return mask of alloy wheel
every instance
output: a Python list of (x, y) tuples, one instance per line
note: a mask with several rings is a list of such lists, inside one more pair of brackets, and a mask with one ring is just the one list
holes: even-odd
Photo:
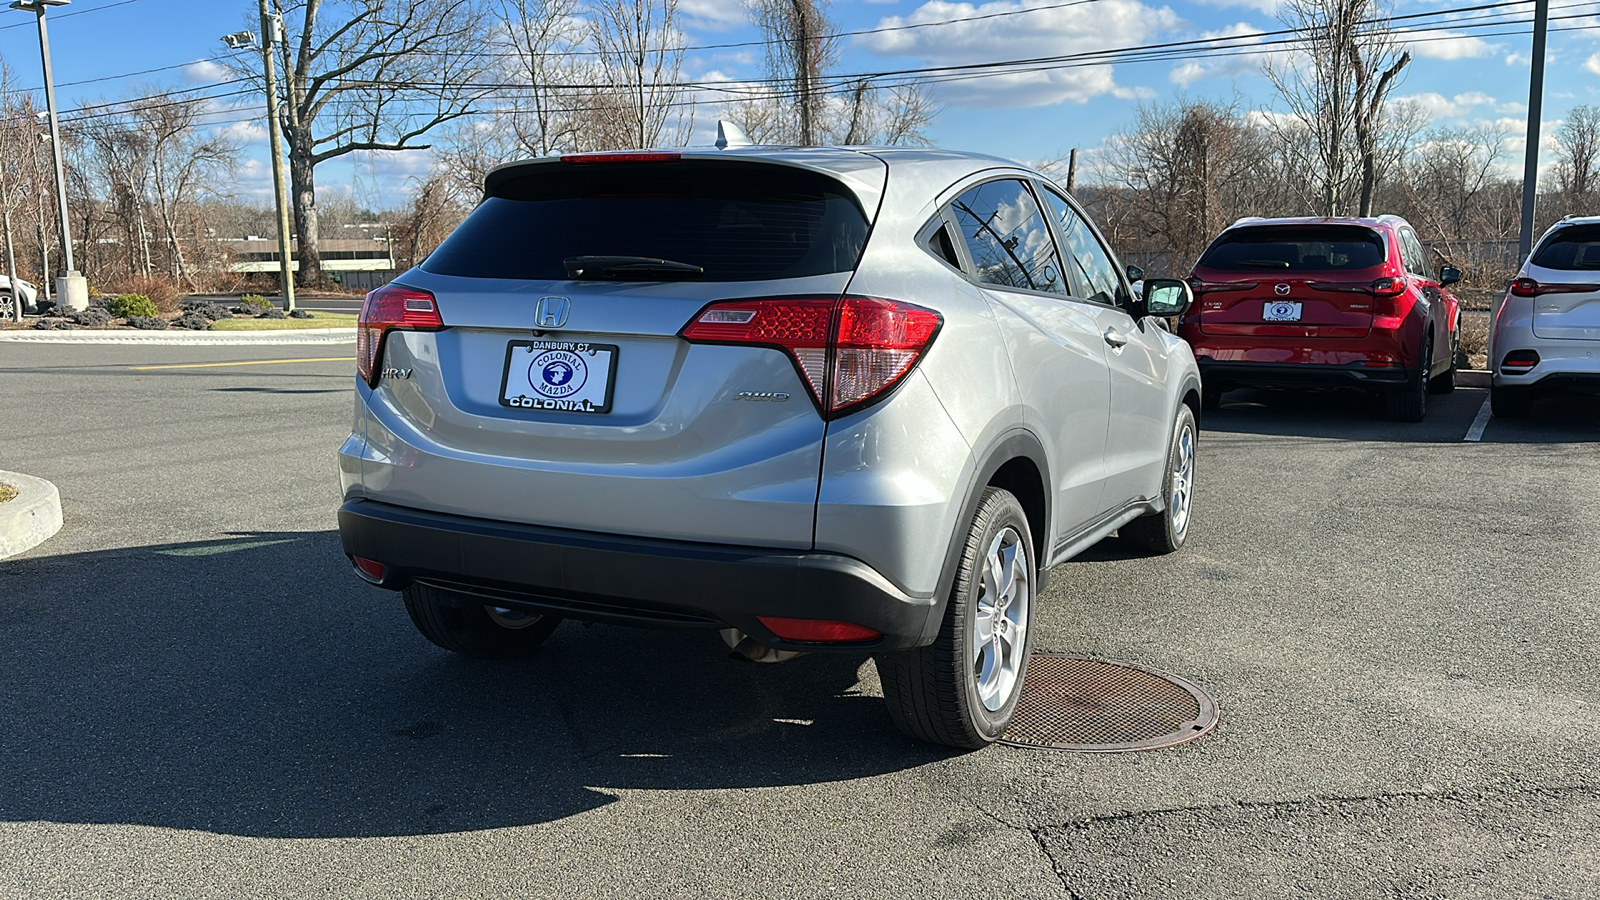
[(1007, 526), (995, 536), (985, 554), (972, 631), (971, 659), (979, 698), (985, 708), (993, 713), (1005, 706), (1015, 689), (1025, 661), (1023, 656), (1031, 595), (1031, 574), (1021, 536), (1015, 528)]

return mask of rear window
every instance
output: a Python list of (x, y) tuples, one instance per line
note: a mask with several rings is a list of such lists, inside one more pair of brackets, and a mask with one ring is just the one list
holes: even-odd
[(1200, 261), (1199, 266), (1218, 270), (1264, 272), (1317, 272), (1368, 269), (1382, 265), (1386, 256), (1382, 237), (1373, 230), (1358, 226), (1295, 226), (1280, 227), (1238, 228), (1224, 233), (1206, 252)]
[(1545, 268), (1571, 270), (1600, 270), (1600, 225), (1575, 225), (1560, 229), (1550, 236), (1538, 249), (1533, 258), (1533, 264)]
[(701, 282), (783, 279), (850, 271), (858, 264), (869, 231), (865, 215), (845, 188), (826, 176), (779, 165), (685, 161), (668, 163), (596, 164), (544, 164), (495, 185), (491, 195), (423, 262), (422, 269), (436, 274), (509, 279), (566, 280), (565, 259), (580, 256), (649, 257), (702, 267)]

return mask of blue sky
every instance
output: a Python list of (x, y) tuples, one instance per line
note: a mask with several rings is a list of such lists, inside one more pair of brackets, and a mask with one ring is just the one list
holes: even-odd
[[(855, 73), (1066, 54), (1222, 35), (1246, 35), (1278, 29), (1273, 0), (1102, 0), (1063, 7), (1060, 0), (1001, 0), (985, 3), (956, 3), (945, 0), (836, 0), (830, 13), (840, 29), (851, 31), (983, 16), (990, 18), (856, 36), (844, 41), (838, 71)], [(936, 144), (1040, 163), (1078, 147), (1088, 154), (1131, 121), (1135, 103), (1168, 100), (1182, 92), (1193, 98), (1236, 98), (1248, 109), (1272, 109), (1279, 101), (1259, 68), (1268, 55), (1239, 55), (1208, 59), (1140, 62), (961, 80), (932, 88), (942, 109), (929, 134)], [(225, 76), (211, 59), (222, 53), (220, 34), (255, 26), (252, 0), (77, 0), (50, 13), (50, 30), (59, 102), (64, 112), (153, 85), (190, 89)], [(1529, 34), (1494, 34), (1527, 28), (1517, 24), (1470, 31), (1468, 18), (1480, 12), (1429, 21), (1434, 30), (1410, 35), (1414, 60), (1395, 95), (1419, 103), (1439, 128), (1490, 124), (1506, 132), (1507, 167), (1520, 166), (1526, 112)], [(1546, 134), (1574, 104), (1600, 102), (1600, 29), (1553, 32), (1547, 65)], [(392, 207), (404, 202), (407, 185), (432, 164), (425, 152), (338, 163), (319, 168), (319, 189), (351, 192), (367, 203)], [(679, 0), (685, 35), (690, 47), (757, 39), (737, 0)], [(41, 84), (37, 39), (32, 15), (8, 10), (0, 19), (0, 54), (24, 88)], [(760, 47), (691, 50), (685, 63), (686, 75), (705, 81), (761, 77)], [(262, 126), (238, 121), (252, 113), (219, 107), (213, 118), (247, 141), (250, 162), (240, 174), (239, 192), (265, 199), (269, 188)], [(1554, 26), (1600, 26), (1600, 2), (1552, 1), (1552, 16), (1583, 16), (1554, 22)], [(1432, 12), (1455, 5), (1423, 0), (1398, 0), (1396, 15)], [(700, 106), (695, 142), (709, 142), (716, 115), (712, 106)], [(1530, 15), (1530, 3), (1494, 12)], [(160, 67), (166, 71), (131, 77), (108, 77)]]

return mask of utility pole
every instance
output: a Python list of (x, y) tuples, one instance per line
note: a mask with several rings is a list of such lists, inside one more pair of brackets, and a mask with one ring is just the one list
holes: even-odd
[(15, 260), (11, 215), (12, 197), (6, 177), (6, 160), (0, 160), (0, 223), (3, 223), (7, 273), (13, 306), (13, 321), (20, 323), (23, 319), (23, 300), (18, 285), (18, 278)]
[(56, 289), (58, 307), (64, 310), (81, 310), (87, 308), (87, 281), (74, 267), (66, 191), (63, 155), (54, 90), (46, 22), (46, 11), (48, 7), (69, 5), (70, 0), (15, 0), (10, 5), (11, 9), (34, 12), (36, 16), (41, 52), (46, 99), (53, 156), (58, 212), (65, 269), (57, 278)]
[(1531, 253), (1536, 205), (1544, 69), (1549, 5), (1549, 0), (1536, 0), (1529, 93), (1527, 135), (1519, 244), (1519, 263)]
[[(294, 279), (287, 193), (285, 183), (281, 128), (273, 51), (282, 31), (281, 19), (269, 12), (268, 0), (259, 0), (261, 31), (260, 47), (263, 61), (270, 149), (273, 176), (280, 262), (280, 275), (285, 312), (292, 312), (295, 308)], [(255, 36), (247, 31), (224, 36), (223, 41), (232, 49), (243, 49), (256, 42)]]

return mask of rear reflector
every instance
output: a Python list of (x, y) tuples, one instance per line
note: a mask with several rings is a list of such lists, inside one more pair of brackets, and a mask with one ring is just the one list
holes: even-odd
[(777, 637), (789, 641), (819, 643), (846, 643), (871, 641), (882, 637), (881, 633), (861, 625), (840, 621), (766, 617), (757, 617), (759, 621)]
[(681, 153), (669, 152), (614, 151), (563, 155), (561, 161), (567, 164), (646, 163), (675, 162), (681, 160)]
[(376, 584), (382, 582), (386, 573), (386, 567), (381, 563), (365, 558), (352, 556), (351, 558), (359, 574), (368, 581)]
[(1502, 371), (1510, 371), (1514, 373), (1528, 371), (1537, 366), (1540, 360), (1538, 353), (1532, 350), (1516, 350), (1507, 354), (1503, 360), (1501, 366)]

